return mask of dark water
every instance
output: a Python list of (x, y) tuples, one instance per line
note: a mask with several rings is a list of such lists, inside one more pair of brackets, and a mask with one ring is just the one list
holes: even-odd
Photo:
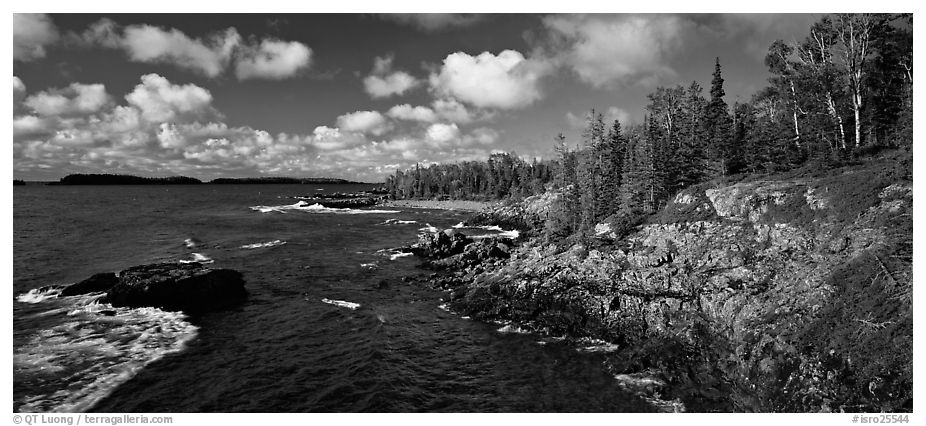
[[(345, 186), (268, 185), (157, 187), (54, 187), (31, 185), (14, 188), (14, 411), (196, 412), (201, 411), (311, 412), (315, 411), (652, 411), (649, 404), (621, 390), (603, 366), (603, 354), (581, 353), (567, 344), (538, 344), (538, 336), (498, 332), (500, 325), (474, 322), (440, 308), (443, 293), (400, 280), (403, 276), (424, 274), (414, 257), (390, 258), (394, 248), (411, 243), (425, 223), (445, 228), (466, 218), (464, 213), (412, 209), (374, 213), (291, 210), (260, 212), (250, 207), (290, 205), (287, 196), (311, 193), (322, 187), (329, 191), (352, 191), (361, 188)], [(193, 318), (152, 309), (118, 309), (115, 316), (101, 315), (94, 296), (62, 297), (29, 291), (45, 285), (71, 283), (102, 271), (117, 271), (136, 264), (194, 259), (195, 255), (214, 260), (213, 266), (243, 271), (250, 297), (241, 307)], [(360, 304), (357, 309), (326, 303), (322, 299)], [(416, 221), (409, 224), (383, 224), (389, 219)], [(386, 289), (375, 288), (382, 279), (388, 282)], [(275, 241), (277, 245), (241, 248)]]

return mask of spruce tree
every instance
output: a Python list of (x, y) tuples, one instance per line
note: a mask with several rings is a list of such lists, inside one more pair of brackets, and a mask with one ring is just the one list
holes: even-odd
[(717, 57), (711, 85), (710, 100), (705, 110), (704, 125), (709, 148), (708, 154), (714, 166), (712, 172), (716, 175), (728, 175), (731, 163), (735, 162), (731, 148), (731, 121), (728, 111), (728, 107), (723, 98), (725, 94), (723, 87), (724, 80), (721, 74), (721, 66)]

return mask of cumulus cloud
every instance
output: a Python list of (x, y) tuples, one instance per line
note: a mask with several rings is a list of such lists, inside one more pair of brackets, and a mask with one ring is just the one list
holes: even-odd
[[(117, 104), (111, 99), (96, 109), (93, 102), (83, 104), (77, 101), (83, 88), (94, 86), (80, 83), (63, 89), (49, 89), (34, 95), (62, 96), (64, 101), (42, 110), (46, 115), (30, 112), (13, 116), (13, 167), (20, 173), (43, 173), (50, 178), (73, 172), (101, 172), (151, 175), (184, 174), (206, 179), (223, 176), (285, 175), (296, 176), (334, 176), (377, 182), (396, 169), (409, 167), (418, 162), (451, 161), (485, 158), (499, 134), (488, 127), (465, 132), (454, 122), (426, 123), (391, 135), (377, 130), (391, 127), (388, 117), (376, 111), (361, 111), (341, 115), (333, 125), (320, 125), (307, 134), (272, 133), (247, 126), (230, 126), (222, 121), (221, 114), (212, 107), (212, 93), (192, 84), (178, 84), (156, 74), (148, 74)], [(21, 82), (14, 79), (14, 93), (18, 92)], [(80, 107), (93, 114), (74, 114)]]
[(667, 65), (668, 60), (682, 45), (685, 34), (690, 22), (678, 16), (662, 15), (552, 15), (544, 18), (543, 23), (554, 40), (561, 45), (556, 53), (558, 62), (571, 68), (581, 80), (597, 87), (612, 87), (624, 84), (631, 84), (674, 75), (674, 70)]
[(374, 67), (372, 73), (363, 80), (365, 90), (372, 98), (383, 98), (395, 95), (401, 95), (408, 91), (416, 87), (421, 83), (409, 73), (402, 71), (392, 71), (392, 65), (394, 58), (391, 54), (384, 57), (376, 57), (374, 60)]
[(387, 113), (388, 116), (399, 120), (425, 122), (429, 123), (437, 120), (438, 116), (432, 109), (424, 106), (415, 106), (413, 107), (409, 104), (402, 104), (391, 107)]
[(18, 109), (25, 96), (26, 88), (23, 82), (17, 76), (13, 76), (13, 109), (16, 113)]
[(552, 70), (549, 63), (527, 59), (519, 52), (512, 50), (505, 50), (496, 55), (486, 51), (474, 57), (460, 51), (447, 56), (439, 70), (430, 76), (430, 83), (433, 89), (441, 95), (454, 98), (478, 107), (506, 109), (513, 109), (526, 107), (541, 98), (540, 79)]
[(276, 40), (263, 40), (259, 46), (244, 48), (237, 61), (236, 68), (236, 76), (241, 80), (252, 78), (279, 79), (289, 78), (302, 69), (309, 68), (312, 50), (300, 42), (288, 42)]
[(427, 139), (438, 144), (446, 143), (459, 138), (460, 132), (458, 126), (454, 123), (447, 124), (441, 123), (436, 123), (429, 126), (426, 131)]
[(199, 117), (215, 113), (211, 106), (212, 96), (209, 91), (193, 84), (179, 85), (172, 84), (165, 78), (156, 74), (148, 74), (141, 77), (141, 83), (135, 86), (134, 90), (125, 97), (129, 104), (137, 108), (144, 119), (150, 122), (162, 122), (172, 120), (182, 116), (192, 116)]
[[(37, 93), (26, 98), (22, 103), (33, 111), (43, 116), (62, 116), (89, 115), (97, 112), (111, 102), (110, 97), (107, 93), (103, 84), (87, 84), (73, 83), (65, 89), (53, 89)], [(14, 93), (16, 84), (14, 79)]]
[(21, 61), (30, 61), (46, 57), (45, 46), (55, 43), (59, 37), (58, 31), (50, 18), (44, 14), (13, 14), (13, 59)]
[(131, 61), (146, 63), (167, 63), (212, 78), (222, 75), (232, 67), (238, 79), (283, 79), (292, 77), (311, 66), (312, 51), (308, 46), (296, 41), (284, 41), (275, 39), (245, 40), (234, 27), (212, 33), (200, 38), (191, 37), (177, 29), (142, 24), (123, 27), (111, 19), (104, 18), (92, 24), (80, 34), (72, 33), (67, 36), (68, 41), (79, 46), (94, 46), (124, 50)]
[(474, 120), (473, 114), (461, 103), (454, 99), (439, 98), (432, 101), (432, 106), (436, 114), (441, 118), (455, 123), (464, 124), (468, 123)]
[(355, 112), (342, 115), (337, 118), (337, 123), (338, 127), (347, 131), (354, 132), (367, 133), (375, 135), (381, 135), (391, 129), (390, 124), (382, 114), (376, 111), (357, 111)]
[(180, 67), (196, 71), (210, 77), (215, 77), (222, 73), (227, 65), (235, 48), (241, 43), (241, 37), (233, 27), (222, 32), (213, 34), (204, 39), (193, 39), (177, 29), (164, 29), (149, 25), (133, 25), (125, 28), (122, 43), (131, 60), (141, 62), (150, 62), (170, 63)]
[(448, 13), (409, 13), (407, 14), (398, 13), (394, 14), (381, 14), (380, 16), (384, 19), (393, 21), (402, 24), (413, 26), (421, 30), (428, 32), (436, 32), (468, 26), (479, 22), (485, 19), (485, 15), (474, 14)]

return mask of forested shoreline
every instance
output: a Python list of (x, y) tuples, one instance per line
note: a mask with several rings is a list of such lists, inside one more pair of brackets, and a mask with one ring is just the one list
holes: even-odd
[(556, 213), (547, 224), (546, 234), (554, 238), (586, 233), (599, 221), (616, 215), (632, 222), (639, 216), (655, 213), (682, 189), (710, 180), (738, 175), (760, 176), (806, 166), (832, 168), (848, 164), (884, 148), (912, 148), (912, 14), (840, 14), (823, 16), (799, 42), (776, 41), (769, 47), (765, 62), (770, 74), (769, 85), (755, 93), (747, 103), (726, 103), (721, 58), (717, 59), (707, 95), (696, 80), (685, 86), (658, 87), (649, 95), (643, 123), (606, 122), (600, 112), (590, 111), (580, 141), (569, 141), (561, 134), (554, 139), (556, 159), (526, 161), (512, 154), (493, 154), (485, 161), (472, 161), (455, 164), (435, 164), (397, 172), (385, 182), (391, 198), (518, 199), (552, 189), (564, 192)]

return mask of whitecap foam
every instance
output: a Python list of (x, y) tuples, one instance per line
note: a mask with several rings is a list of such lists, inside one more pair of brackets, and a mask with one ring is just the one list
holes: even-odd
[(502, 333), (525, 334), (531, 333), (531, 331), (514, 324), (508, 324), (498, 329), (497, 328), (497, 332)]
[(64, 289), (61, 287), (52, 287), (54, 288), (33, 289), (26, 293), (21, 294), (17, 296), (16, 300), (22, 303), (27, 303), (32, 304), (44, 302), (44, 301), (57, 298)]
[[(130, 309), (95, 303), (99, 296), (76, 296), (74, 304), (68, 303), (71, 312), (64, 322), (39, 332), (14, 350), (13, 359), (14, 374), (25, 379), (41, 380), (49, 385), (41, 388), (44, 393), (27, 395), (18, 401), (23, 404), (18, 407), (19, 412), (80, 412), (88, 409), (111, 393), (115, 388), (131, 379), (145, 366), (169, 354), (183, 350), (188, 342), (196, 337), (198, 328), (186, 321), (186, 316), (178, 312), (168, 312), (153, 308)], [(104, 316), (101, 311), (109, 311)]]
[(193, 259), (189, 260), (179, 260), (179, 263), (187, 264), (188, 263), (200, 263), (205, 264), (214, 263), (214, 260), (205, 255), (198, 253), (191, 253)]
[(184, 245), (188, 248), (192, 248), (196, 247), (197, 243), (194, 239), (190, 238), (188, 238), (184, 240)]
[(320, 300), (325, 303), (354, 310), (358, 309), (361, 305), (357, 303), (345, 301), (324, 298)]
[(577, 347), (577, 351), (585, 353), (609, 353), (619, 350), (619, 346), (615, 344), (603, 340), (588, 338), (583, 338), (576, 341), (583, 346)]
[(277, 240), (268, 242), (249, 244), (243, 245), (238, 248), (245, 249), (253, 249), (273, 247), (283, 245), (287, 243), (285, 241)]
[(452, 226), (452, 228), (458, 229), (462, 228), (466, 228), (467, 226), (462, 221), (457, 224)]
[(517, 230), (511, 230), (507, 231), (499, 229), (491, 229), (494, 231), (500, 231), (495, 234), (491, 234), (477, 235), (470, 237), (473, 239), (498, 238), (497, 237), (512, 239), (516, 239), (520, 236), (520, 232)]
[(409, 224), (413, 224), (417, 223), (417, 221), (411, 220), (389, 219), (388, 219), (382, 223), (379, 224), (382, 225), (398, 225)]
[(282, 213), (289, 211), (299, 211), (309, 213), (322, 213), (345, 214), (390, 214), (399, 213), (399, 210), (386, 210), (339, 208), (331, 208), (325, 207), (318, 203), (310, 204), (304, 201), (298, 201), (297, 203), (289, 205), (273, 206), (252, 206), (251, 209), (263, 213), (277, 212)]
[(390, 261), (393, 261), (399, 258), (412, 256), (413, 254), (414, 253), (406, 252), (397, 252), (399, 253), (394, 253), (390, 255)]
[(360, 266), (361, 268), (369, 270), (377, 269), (378, 267), (379, 266), (375, 263), (361, 263)]
[(420, 228), (419, 231), (434, 233), (440, 232), (439, 231), (439, 229), (433, 226), (428, 223), (426, 223), (424, 228)]

